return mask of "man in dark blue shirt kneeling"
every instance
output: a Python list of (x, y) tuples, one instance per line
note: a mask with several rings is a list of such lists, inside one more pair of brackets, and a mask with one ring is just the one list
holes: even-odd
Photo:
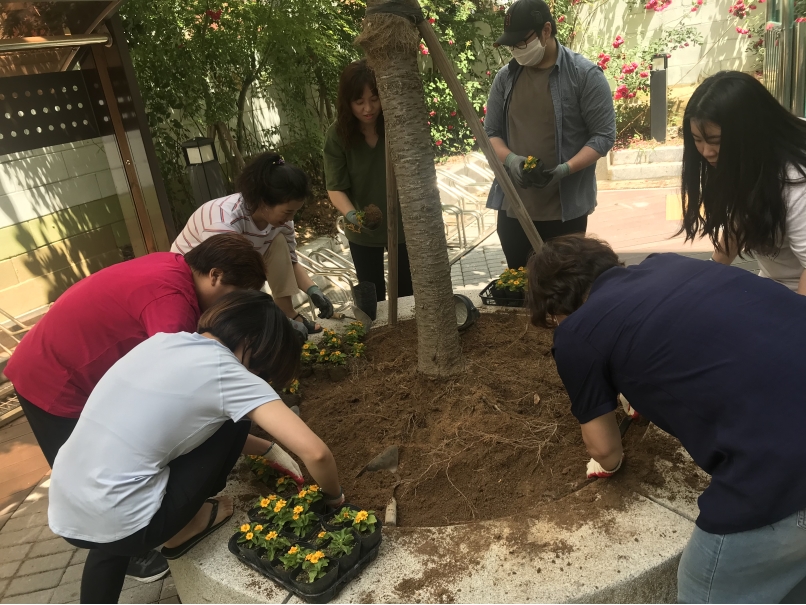
[(679, 602), (781, 602), (806, 576), (806, 484), (801, 467), (806, 455), (806, 393), (806, 298), (775, 282), (740, 269), (669, 254), (652, 255), (638, 266), (624, 267), (607, 243), (573, 234), (551, 240), (530, 260), (528, 268), (532, 324), (555, 327), (553, 354), (591, 458), (588, 476), (608, 477), (619, 470), (624, 453), (614, 411), (621, 392), (640, 414), (679, 440), (698, 465), (713, 477), (698, 501), (700, 512), (693, 535), (683, 554), (678, 573)]

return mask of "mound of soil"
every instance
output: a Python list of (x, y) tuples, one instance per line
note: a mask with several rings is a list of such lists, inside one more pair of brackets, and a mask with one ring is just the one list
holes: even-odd
[[(382, 513), (392, 494), (397, 498), (399, 526), (437, 526), (526, 514), (588, 486), (584, 470), (589, 457), (582, 442), (579, 425), (570, 412), (570, 403), (551, 354), (552, 332), (531, 326), (523, 312), (485, 314), (461, 337), (467, 372), (454, 380), (433, 380), (416, 373), (416, 322), (410, 321), (370, 331), (366, 339), (366, 358), (352, 368), (351, 378), (337, 383), (312, 377), (302, 380), (302, 418), (328, 444), (336, 457), (343, 489), (349, 500)], [(623, 470), (607, 483), (606, 498), (581, 498), (572, 515), (576, 518), (619, 506), (635, 499), (633, 490), (643, 482), (662, 482), (653, 465), (657, 456), (680, 464), (682, 459), (673, 440), (641, 439), (647, 425), (638, 421), (625, 436), (626, 459)], [(365, 464), (391, 444), (401, 447), (398, 473), (382, 471), (357, 476)]]

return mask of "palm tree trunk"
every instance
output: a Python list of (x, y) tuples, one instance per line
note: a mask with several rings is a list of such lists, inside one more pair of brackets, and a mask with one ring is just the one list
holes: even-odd
[[(464, 369), (454, 307), (452, 286), (445, 234), (422, 84), (417, 63), (417, 49), (420, 37), (416, 27), (409, 19), (386, 13), (373, 13), (365, 18), (362, 32), (356, 41), (365, 50), (368, 61), (375, 71), (384, 115), (385, 133), (389, 143), (399, 192), (400, 204), (412, 272), (418, 336), (418, 370), (427, 375), (443, 377), (459, 374)], [(387, 0), (368, 0), (368, 8), (384, 4)], [(406, 2), (417, 9), (417, 1)]]

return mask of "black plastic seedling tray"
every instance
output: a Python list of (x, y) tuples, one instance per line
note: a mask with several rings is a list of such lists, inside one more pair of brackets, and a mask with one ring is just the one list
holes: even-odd
[(498, 279), (494, 279), (480, 292), (480, 297), (484, 305), (492, 306), (523, 307), (525, 303), (525, 298), (522, 294), (520, 298), (512, 298), (508, 296), (493, 295), (493, 289)]
[[(314, 594), (307, 594), (303, 593), (290, 583), (273, 575), (266, 569), (242, 554), (237, 544), (240, 533), (236, 532), (228, 541), (228, 549), (233, 554), (243, 563), (273, 582), (283, 589), (288, 591), (307, 603), (322, 604), (327, 603), (334, 599), (344, 587), (352, 580), (366, 567), (377, 558), (382, 539), (371, 550), (361, 557), (353, 567), (348, 570), (331, 586), (323, 592)], [(356, 542), (356, 547), (360, 547), (360, 543)]]

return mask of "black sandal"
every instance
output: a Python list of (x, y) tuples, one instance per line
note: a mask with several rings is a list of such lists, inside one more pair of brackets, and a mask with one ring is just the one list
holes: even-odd
[(209, 521), (207, 527), (200, 533), (178, 546), (171, 548), (162, 548), (161, 553), (166, 559), (171, 560), (179, 558), (185, 554), (198, 543), (224, 525), (232, 518), (233, 514), (231, 514), (217, 524), (214, 524), (217, 516), (219, 501), (210, 497), (205, 502), (213, 503)]
[(299, 313), (292, 319), (295, 321), (301, 321), (305, 327), (309, 334), (314, 334), (319, 333), (323, 331), (323, 327), (320, 325), (318, 329), (315, 328), (316, 324), (313, 323), (300, 313)]

